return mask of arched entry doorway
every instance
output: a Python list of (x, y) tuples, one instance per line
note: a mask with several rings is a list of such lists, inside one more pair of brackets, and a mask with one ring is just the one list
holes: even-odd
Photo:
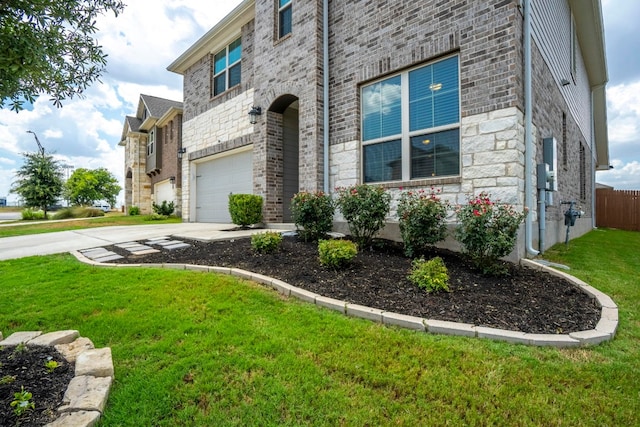
[(273, 165), (275, 170), (275, 188), (268, 191), (275, 190), (282, 193), (276, 195), (276, 200), (280, 201), (282, 208), (282, 222), (292, 222), (291, 208), (291, 199), (299, 190), (299, 103), (298, 98), (292, 95), (283, 95), (273, 102), (269, 109), (270, 127), (275, 131), (268, 135), (268, 145), (282, 152), (280, 165)]

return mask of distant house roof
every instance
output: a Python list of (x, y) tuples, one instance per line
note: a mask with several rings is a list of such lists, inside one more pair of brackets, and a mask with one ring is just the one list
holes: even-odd
[(183, 107), (183, 103), (181, 102), (153, 96), (149, 95), (141, 94), (138, 105), (136, 116), (126, 116), (119, 145), (124, 146), (128, 132), (146, 132), (151, 129), (154, 125), (165, 122), (176, 114), (182, 113)]

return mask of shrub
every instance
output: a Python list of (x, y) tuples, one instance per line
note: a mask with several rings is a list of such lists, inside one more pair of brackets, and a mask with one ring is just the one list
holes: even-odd
[(424, 250), (445, 239), (446, 235), (446, 219), (448, 203), (442, 201), (433, 189), (428, 193), (423, 190), (415, 192), (406, 192), (401, 195), (398, 207), (399, 226), (403, 242), (406, 256), (412, 257), (417, 253)]
[(356, 255), (357, 253), (357, 247), (354, 242), (347, 240), (320, 240), (318, 244), (319, 258), (322, 265), (335, 268), (341, 268), (349, 264)]
[(75, 207), (70, 207), (62, 209), (56, 212), (52, 219), (58, 220), (62, 219), (81, 218), (88, 218), (104, 216), (105, 214), (102, 210), (94, 208), (88, 207), (83, 207), (77, 206)]
[(455, 232), (456, 238), (462, 246), (462, 250), (470, 259), (474, 266), (486, 274), (506, 274), (506, 268), (499, 263), (499, 258), (508, 255), (514, 248), (519, 226), (528, 212), (518, 212), (510, 205), (491, 200), (489, 193), (483, 192), (475, 197), (469, 197), (467, 204), (457, 208), (456, 213), (459, 224)]
[(369, 247), (374, 237), (384, 225), (386, 216), (389, 212), (391, 197), (383, 187), (363, 184), (344, 188), (337, 189), (338, 193), (337, 205), (348, 223), (350, 232), (353, 236), (360, 247)]
[(44, 220), (45, 218), (44, 212), (41, 210), (34, 210), (30, 208), (25, 208), (27, 209), (22, 210), (21, 214), (22, 216), (22, 220)]
[(135, 216), (140, 215), (140, 211), (139, 207), (135, 206), (130, 206), (128, 210), (128, 214), (131, 216)]
[(251, 245), (253, 249), (259, 252), (266, 253), (271, 253), (279, 249), (282, 242), (282, 237), (281, 233), (273, 231), (267, 231), (262, 233), (258, 233), (251, 236)]
[(152, 208), (154, 212), (155, 213), (161, 215), (168, 216), (172, 215), (175, 209), (175, 206), (173, 201), (169, 202), (168, 204), (166, 200), (164, 200), (161, 205), (155, 204), (157, 203), (152, 203)]
[(261, 222), (262, 218), (262, 206), (263, 200), (261, 196), (250, 194), (229, 194), (229, 211), (233, 223), (242, 227), (246, 227)]
[(439, 291), (449, 291), (449, 278), (448, 271), (443, 261), (440, 257), (436, 257), (428, 261), (421, 259), (412, 260), (412, 268), (410, 274), (407, 278), (414, 284), (428, 292)]
[[(332, 229), (334, 210), (334, 204), (330, 196), (320, 191), (315, 193), (305, 192), (298, 193), (292, 198), (291, 209), (293, 218), (299, 233), (305, 241), (310, 240), (314, 241), (323, 237)], [(302, 231), (298, 227), (303, 227)]]
[(144, 219), (146, 221), (154, 221), (165, 220), (169, 217), (166, 215), (165, 215), (154, 212), (154, 213), (145, 216)]

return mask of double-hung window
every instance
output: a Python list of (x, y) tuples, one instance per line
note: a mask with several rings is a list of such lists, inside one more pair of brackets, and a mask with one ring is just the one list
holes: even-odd
[(402, 181), (460, 175), (460, 131), (459, 73), (458, 56), (453, 56), (446, 59), (401, 73), (361, 87), (363, 181), (370, 182)]
[(292, 31), (292, 0), (278, 0), (278, 38), (281, 38), (291, 33)]
[(147, 152), (147, 156), (150, 156), (154, 154), (155, 150), (155, 126), (149, 133), (148, 137)]
[(241, 37), (233, 42), (222, 50), (214, 55), (213, 66), (213, 96), (216, 96), (241, 83), (241, 54), (242, 50), (241, 41)]

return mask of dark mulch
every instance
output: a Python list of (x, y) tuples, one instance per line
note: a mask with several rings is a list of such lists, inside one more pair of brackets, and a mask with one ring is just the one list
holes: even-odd
[[(68, 363), (58, 351), (51, 347), (28, 347), (21, 348), (13, 347), (0, 348), (0, 426), (43, 426), (58, 418), (57, 408), (62, 404), (62, 399), (70, 381), (74, 376), (74, 366)], [(14, 414), (13, 409), (10, 405), (14, 399), (14, 393), (20, 392), (23, 385), (25, 390), (33, 394), (30, 401), (35, 404), (35, 408), (27, 411), (19, 417)], [(49, 360), (55, 360), (60, 365), (50, 374), (44, 364)]]
[(281, 250), (273, 254), (259, 254), (252, 250), (249, 238), (212, 242), (188, 241), (192, 246), (184, 249), (163, 250), (159, 253), (136, 256), (116, 247), (107, 248), (127, 257), (113, 262), (122, 263), (179, 263), (238, 268), (280, 279), (290, 284), (318, 294), (366, 306), (418, 317), (459, 322), (523, 332), (552, 334), (567, 333), (595, 328), (601, 312), (591, 298), (563, 279), (524, 267), (509, 264), (509, 275), (504, 277), (484, 276), (473, 270), (459, 254), (444, 250), (436, 250), (426, 255), (427, 259), (437, 255), (442, 257), (449, 271), (451, 292), (429, 294), (415, 286), (406, 279), (412, 262), (404, 255), (400, 244), (388, 241), (378, 241), (375, 249), (361, 251), (349, 267), (339, 271), (321, 266), (318, 260), (317, 244), (304, 242), (295, 237), (285, 237)]

